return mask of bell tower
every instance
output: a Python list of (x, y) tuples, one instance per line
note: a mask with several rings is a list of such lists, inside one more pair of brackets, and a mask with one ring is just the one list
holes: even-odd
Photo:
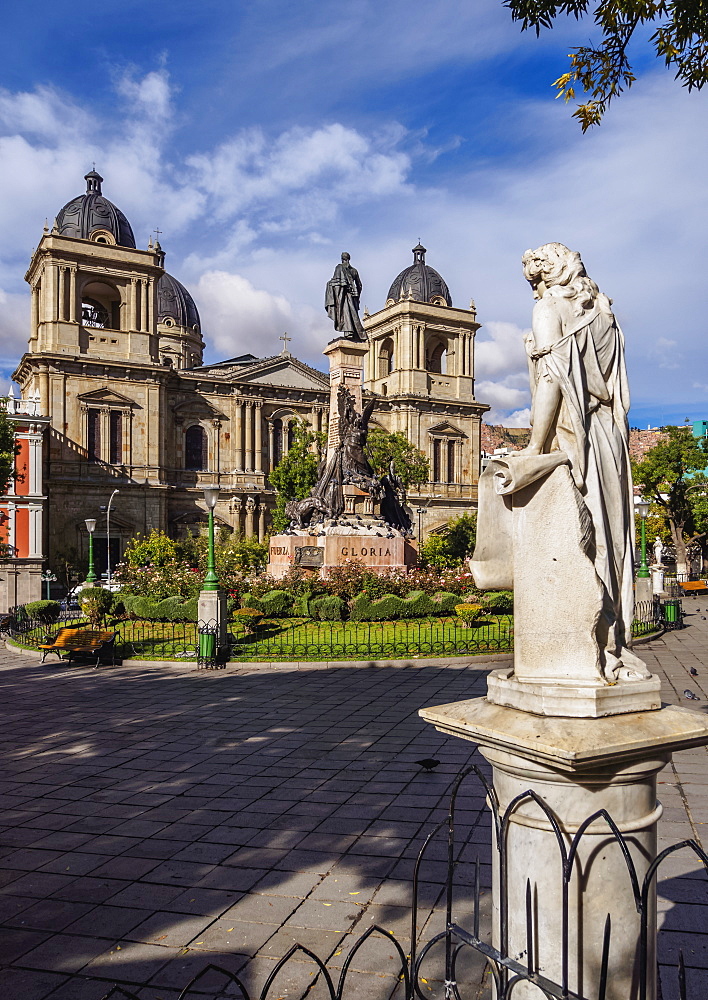
[[(480, 460), (480, 427), (482, 415), (489, 408), (474, 397), (474, 338), (479, 327), (473, 302), (468, 310), (453, 306), (451, 294), (441, 275), (426, 262), (426, 248), (419, 243), (413, 250), (413, 263), (403, 270), (391, 284), (384, 309), (364, 317), (363, 324), (370, 343), (365, 361), (364, 388), (377, 395), (376, 417), (389, 432), (401, 432), (430, 459), (430, 482), (421, 488), (419, 497), (410, 503), (436, 504), (432, 508), (440, 524), (476, 505)], [(428, 530), (437, 526), (431, 522), (425, 526)]]
[(145, 251), (136, 248), (131, 227), (123, 213), (101, 193), (102, 177), (94, 170), (86, 175), (86, 193), (71, 201), (60, 211), (51, 229), (46, 226), (25, 278), (31, 286), (30, 354), (48, 354), (93, 360), (97, 358), (142, 364), (158, 363), (157, 324), (157, 284), (163, 273), (160, 254), (152, 249)]

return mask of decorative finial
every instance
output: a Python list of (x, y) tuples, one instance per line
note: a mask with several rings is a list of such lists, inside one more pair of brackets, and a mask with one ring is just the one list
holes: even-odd
[(284, 346), (280, 354), (290, 354), (287, 344), (292, 338), (285, 332), (282, 336), (277, 338), (284, 342)]
[(59, 233), (58, 220), (56, 216), (55, 216), (52, 228), (52, 233)]
[(49, 229), (48, 220), (46, 217), (44, 225), (43, 230), (45, 234), (49, 233)]

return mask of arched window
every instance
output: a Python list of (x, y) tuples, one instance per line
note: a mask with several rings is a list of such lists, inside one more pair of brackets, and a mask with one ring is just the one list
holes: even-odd
[(429, 372), (433, 373), (442, 374), (446, 374), (446, 346), (442, 343), (438, 343), (429, 349), (426, 360), (426, 367)]
[(207, 444), (206, 435), (203, 428), (198, 425), (193, 425), (186, 430), (185, 437), (185, 468), (189, 470), (197, 471), (206, 469)]
[(379, 353), (378, 378), (384, 378), (391, 374), (394, 368), (394, 361), (393, 344), (392, 340), (387, 339), (381, 345)]

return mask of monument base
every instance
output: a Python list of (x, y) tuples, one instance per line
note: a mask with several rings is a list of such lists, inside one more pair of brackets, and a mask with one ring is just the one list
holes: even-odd
[(600, 718), (613, 715), (656, 710), (661, 707), (661, 679), (655, 675), (635, 680), (623, 680), (613, 684), (569, 681), (565, 682), (561, 679), (543, 679), (536, 681), (523, 681), (515, 677), (513, 667), (493, 671), (487, 678), (488, 699), (491, 703), (543, 716), (582, 718)]
[[(643, 969), (639, 944), (642, 923), (622, 847), (600, 810), (606, 810), (621, 834), (641, 885), (657, 853), (657, 823), (663, 809), (656, 799), (656, 777), (677, 749), (708, 744), (708, 720), (698, 713), (675, 707), (602, 719), (548, 718), (493, 704), (482, 698), (422, 709), (419, 714), (441, 732), (475, 742), (493, 769), (493, 784), (503, 825), (500, 843), (492, 830), (493, 944), (525, 965), (530, 945), (535, 970), (555, 983), (563, 982), (564, 897), (568, 907), (567, 930), (568, 988), (583, 997), (598, 996), (604, 935), (608, 915), (611, 929), (606, 1000), (638, 1000), (642, 975), (646, 977), (646, 1000), (656, 999), (656, 882), (651, 882), (645, 901), (647, 947)], [(565, 888), (559, 836), (566, 850), (587, 819), (596, 816), (580, 836)], [(514, 986), (514, 998), (535, 1000), (541, 991), (526, 982)], [(527, 921), (529, 898), (533, 917), (531, 933)], [(503, 871), (500, 863), (499, 844), (504, 852)]]
[[(298, 565), (322, 577), (327, 577), (333, 568), (339, 567), (347, 560), (355, 559), (365, 564), (366, 568), (379, 573), (392, 569), (405, 572), (417, 563), (417, 550), (413, 543), (399, 534), (393, 534), (390, 529), (374, 533), (335, 528), (316, 534), (303, 530), (295, 533), (271, 536), (267, 574), (277, 579), (283, 578), (292, 567)], [(305, 554), (297, 551), (307, 549)]]

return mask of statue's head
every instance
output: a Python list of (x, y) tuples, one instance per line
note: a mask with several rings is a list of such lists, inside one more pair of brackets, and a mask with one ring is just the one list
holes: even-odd
[(347, 264), (350, 262), (350, 254), (346, 252), (342, 252), (341, 257), (342, 263)]
[(534, 250), (527, 250), (522, 257), (522, 263), (524, 275), (533, 287), (536, 297), (541, 297), (538, 291), (540, 285), (547, 287), (557, 285), (566, 286), (571, 284), (579, 278), (586, 277), (586, 272), (579, 253), (572, 251), (561, 243), (548, 243)]

